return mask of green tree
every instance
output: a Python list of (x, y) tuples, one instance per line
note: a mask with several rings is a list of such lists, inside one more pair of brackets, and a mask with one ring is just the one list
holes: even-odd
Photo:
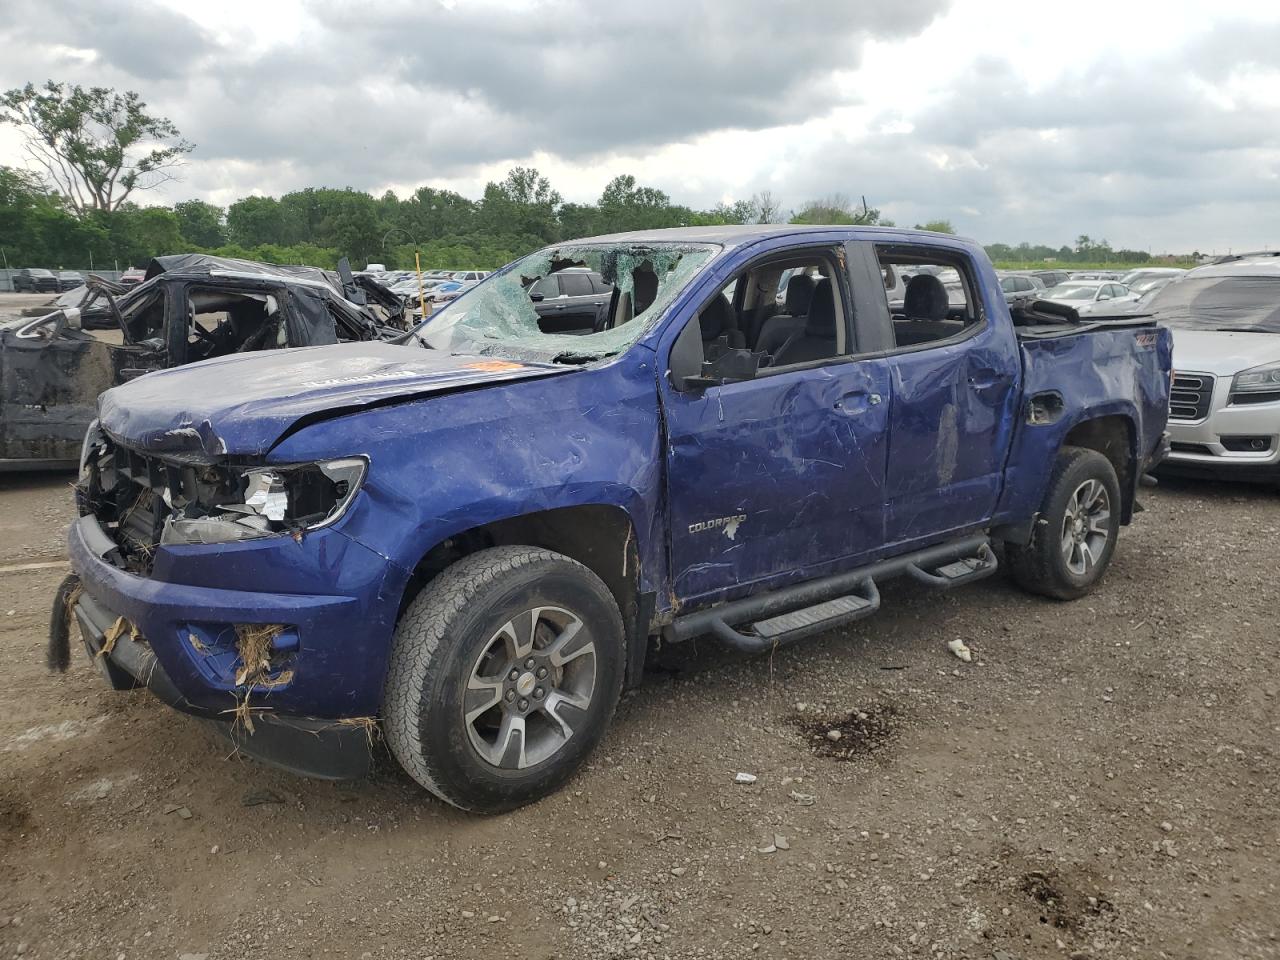
[(227, 236), (231, 242), (247, 248), (265, 243), (277, 243), (283, 241), (284, 227), (284, 217), (279, 201), (271, 197), (248, 196), (228, 206), (226, 217)]
[(386, 232), (379, 221), (377, 203), (369, 194), (348, 189), (340, 191), (318, 191), (323, 215), (315, 241), (336, 248), (341, 256), (347, 256), (353, 265), (360, 267), (369, 262), (380, 260), (384, 252), (382, 240)]
[(182, 251), (184, 246), (179, 219), (172, 210), (161, 207), (138, 207), (132, 204), (127, 204), (113, 212), (92, 211), (86, 219), (96, 224), (109, 235), (114, 260), (141, 267), (153, 257)]
[(635, 177), (631, 175), (619, 175), (608, 184), (602, 193), (598, 206), (600, 227), (604, 232), (613, 232), (678, 226), (688, 222), (689, 212), (686, 208), (673, 206), (668, 195), (659, 189), (638, 186)]
[(152, 116), (137, 93), (48, 81), (41, 89), (30, 83), (0, 95), (0, 122), (12, 124), (25, 134), (27, 151), (78, 214), (90, 210), (115, 211), (134, 193), (174, 179), (173, 170), (194, 147), (167, 118)]
[(510, 170), (502, 182), (487, 184), (480, 204), (478, 228), (493, 237), (516, 238), (533, 239), (535, 243), (547, 243), (556, 239), (559, 229), (556, 213), (562, 202), (561, 196), (536, 169), (517, 167)]
[(224, 213), (221, 207), (199, 200), (194, 199), (174, 204), (173, 211), (178, 219), (181, 236), (186, 245), (207, 248), (222, 246), (227, 240), (223, 219)]
[(950, 220), (942, 219), (928, 221), (923, 224), (916, 224), (914, 229), (934, 232), (954, 235), (956, 232)]

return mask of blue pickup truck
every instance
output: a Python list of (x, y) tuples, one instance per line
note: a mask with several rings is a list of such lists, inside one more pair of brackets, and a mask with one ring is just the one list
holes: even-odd
[[(214, 721), (244, 752), (300, 772), (340, 778), (366, 770), (375, 726), (411, 777), (448, 802), (473, 811), (504, 811), (549, 793), (566, 780), (602, 738), (623, 688), (640, 681), (649, 644), (711, 635), (738, 651), (759, 652), (875, 613), (882, 581), (901, 574), (941, 590), (990, 575), (1002, 561), (1017, 584), (1052, 599), (1077, 599), (1098, 584), (1134, 511), (1140, 477), (1164, 454), (1170, 378), (1170, 335), (1142, 318), (1086, 324), (1068, 310), (1012, 315), (981, 247), (949, 236), (893, 229), (762, 225), (639, 232), (561, 243), (517, 261), (459, 297), (404, 339), (221, 358), (148, 375), (105, 393), (85, 442), (69, 547), (73, 571), (53, 604), (50, 665), (66, 669), (71, 621), (113, 687), (145, 686), (177, 709)], [(586, 269), (611, 286), (609, 309), (584, 315), (582, 329), (548, 328), (529, 291), (547, 276)], [(912, 277), (892, 306), (885, 284)]]

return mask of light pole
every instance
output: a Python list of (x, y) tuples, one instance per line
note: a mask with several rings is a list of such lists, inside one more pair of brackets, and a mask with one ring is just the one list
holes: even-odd
[(420, 310), (425, 321), (427, 314), (425, 303), (425, 293), (420, 261), (420, 245), (415, 237), (401, 228), (393, 227), (382, 237), (382, 247), (385, 251), (387, 238), (393, 233), (402, 233), (414, 243), (415, 249), (415, 266), (418, 282), (420, 305)]

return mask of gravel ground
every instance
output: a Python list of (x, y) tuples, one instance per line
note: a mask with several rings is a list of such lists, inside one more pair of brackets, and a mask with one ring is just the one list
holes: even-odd
[(22, 293), (0, 292), (0, 321), (9, 320), (23, 316), (23, 310), (49, 307), (50, 312), (55, 307), (54, 301), (59, 294), (43, 293), (36, 294), (28, 293)]
[[(597, 757), (562, 793), (503, 818), (469, 818), (431, 799), (386, 761), (370, 780), (341, 784), (301, 780), (236, 757), (203, 727), (138, 693), (112, 694), (81, 655), (65, 677), (48, 676), (41, 663), (48, 604), (61, 570), (0, 571), (0, 650), (10, 664), (0, 710), (0, 957), (425, 958), (963, 957), (1020, 960), (1039, 957), (1280, 958), (1280, 682), (1276, 671), (1280, 498), (1274, 490), (1171, 482), (1142, 496), (1148, 509), (1124, 535), (1108, 579), (1091, 598), (1063, 605), (1023, 596), (1001, 577), (946, 595), (893, 583), (880, 615), (767, 658), (738, 659), (705, 642), (662, 653), (646, 686), (627, 696)], [(65, 477), (0, 478), (0, 565), (58, 559), (69, 506)], [(960, 637), (974, 652), (964, 664), (946, 646)]]

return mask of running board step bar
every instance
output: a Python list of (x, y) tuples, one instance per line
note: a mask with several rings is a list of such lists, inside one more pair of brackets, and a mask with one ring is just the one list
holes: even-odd
[(960, 558), (937, 567), (930, 572), (915, 563), (907, 565), (906, 573), (917, 581), (939, 589), (947, 589), (989, 576), (998, 569), (998, 561), (989, 544), (984, 544), (975, 556)]
[(755, 634), (772, 642), (784, 638), (788, 641), (832, 628), (874, 614), (880, 608), (880, 595), (873, 581), (868, 579), (861, 586), (861, 593), (853, 593), (816, 604), (812, 606), (755, 622), (752, 627)]
[[(877, 563), (866, 567), (708, 608), (679, 617), (663, 631), (667, 642), (679, 642), (710, 633), (727, 646), (748, 653), (758, 653), (866, 617), (880, 609), (880, 596), (876, 583), (905, 574), (929, 586), (942, 589), (977, 580), (996, 572), (998, 562), (985, 535), (976, 535)], [(747, 634), (733, 625), (751, 623)]]

